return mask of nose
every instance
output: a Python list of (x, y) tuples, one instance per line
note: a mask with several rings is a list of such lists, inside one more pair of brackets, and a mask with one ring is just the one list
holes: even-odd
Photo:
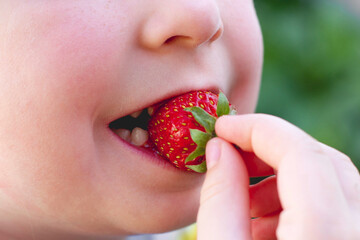
[(223, 31), (223, 24), (220, 16), (220, 12), (215, 0), (162, 0), (158, 1), (154, 0), (154, 4), (159, 5), (154, 7), (149, 13), (142, 27), (140, 38), (140, 42), (145, 48), (156, 49), (166, 45), (179, 45), (185, 47), (193, 48), (203, 44), (213, 42), (221, 36)]

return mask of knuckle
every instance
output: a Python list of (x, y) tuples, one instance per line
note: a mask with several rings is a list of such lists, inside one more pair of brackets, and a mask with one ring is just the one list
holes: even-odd
[(350, 162), (351, 164), (352, 160), (347, 155), (336, 149), (325, 144), (321, 143), (320, 143), (325, 152), (330, 156), (335, 159), (337, 159), (344, 162)]
[(316, 209), (309, 211), (301, 211), (297, 209), (292, 211), (286, 210), (281, 213), (280, 218), (279, 227), (277, 231), (277, 235), (279, 239), (289, 239), (292, 235), (293, 239), (310, 239), (308, 240), (316, 239), (339, 240), (337, 239), (352, 240), (359, 239), (359, 229), (349, 217), (349, 215), (345, 214), (341, 217), (332, 214), (327, 215), (323, 213), (317, 212)]
[(303, 135), (299, 136), (298, 135), (296, 139), (293, 139), (292, 144), (298, 147), (291, 148), (286, 151), (286, 154), (292, 156), (301, 156), (305, 155), (318, 156), (324, 156), (325, 154), (323, 149), (317, 141), (307, 135)]
[(203, 187), (201, 191), (201, 196), (200, 203), (202, 204), (208, 201), (221, 193), (222, 189), (222, 187), (220, 183), (218, 182), (214, 182), (209, 184), (208, 184)]
[(212, 182), (205, 184), (201, 190), (200, 204), (202, 205), (207, 202), (212, 200), (218, 196), (219, 196), (229, 189), (229, 184), (225, 183), (227, 182), (217, 181), (212, 181)]
[(343, 153), (339, 151), (334, 149), (335, 150), (335, 154), (337, 158), (343, 161), (343, 162), (352, 163), (352, 159), (351, 161), (350, 157)]
[[(319, 228), (324, 232), (327, 239), (344, 239), (354, 240), (360, 238), (354, 238), (354, 236), (357, 236), (357, 232), (356, 228), (358, 227), (352, 213), (350, 209), (347, 210), (344, 210), (340, 212), (334, 212), (326, 214), (317, 214), (317, 219), (319, 220), (322, 227), (323, 228)], [(317, 222), (312, 222), (315, 224)]]

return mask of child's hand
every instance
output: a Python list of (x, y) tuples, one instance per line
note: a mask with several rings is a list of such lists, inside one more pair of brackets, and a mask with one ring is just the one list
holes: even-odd
[[(206, 151), (208, 171), (201, 195), (201, 204), (198, 216), (198, 240), (225, 239), (289, 239), (293, 240), (330, 239), (360, 239), (360, 177), (359, 173), (348, 157), (336, 150), (322, 144), (294, 126), (285, 121), (275, 117), (259, 114), (236, 116), (226, 116), (219, 119), (216, 124), (216, 131), (219, 138), (213, 139), (208, 143)], [(276, 177), (271, 177), (260, 183), (249, 188), (249, 177), (268, 175), (272, 173), (272, 168), (277, 172)], [(229, 143), (233, 143), (241, 148), (244, 152), (238, 150)]]

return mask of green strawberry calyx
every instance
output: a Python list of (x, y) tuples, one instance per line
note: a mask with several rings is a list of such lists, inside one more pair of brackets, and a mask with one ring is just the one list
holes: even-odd
[[(196, 129), (190, 129), (190, 134), (192, 139), (197, 145), (196, 149), (185, 159), (185, 164), (195, 159), (200, 156), (204, 156), (207, 142), (212, 138), (216, 137), (215, 128), (215, 123), (218, 118), (224, 115), (235, 115), (236, 111), (230, 105), (228, 100), (224, 94), (221, 91), (219, 94), (216, 113), (217, 114), (217, 118), (211, 115), (203, 109), (199, 107), (191, 107), (183, 109), (193, 114), (195, 120), (202, 126), (203, 126), (206, 132)], [(197, 165), (186, 165), (187, 168), (191, 169), (196, 172), (200, 173), (204, 173), (207, 171), (206, 162), (204, 158), (204, 161)]]

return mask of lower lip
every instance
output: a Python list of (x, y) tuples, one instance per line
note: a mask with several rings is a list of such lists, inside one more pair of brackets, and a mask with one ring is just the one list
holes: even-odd
[(181, 170), (177, 168), (168, 161), (156, 153), (152, 148), (148, 147), (139, 147), (132, 144), (124, 140), (115, 133), (109, 128), (110, 129), (108, 129), (117, 140), (124, 146), (139, 156), (139, 155), (146, 158), (146, 159), (155, 164), (161, 168), (167, 171), (170, 171), (175, 172), (179, 174), (184, 174), (197, 175), (197, 173), (189, 172)]

